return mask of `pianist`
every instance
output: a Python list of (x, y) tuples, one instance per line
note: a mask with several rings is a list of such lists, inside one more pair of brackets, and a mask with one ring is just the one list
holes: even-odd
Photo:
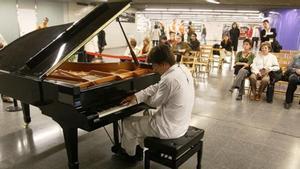
[(186, 67), (175, 63), (174, 56), (167, 45), (160, 45), (155, 47), (150, 51), (149, 60), (153, 65), (153, 70), (161, 75), (161, 79), (158, 83), (151, 86), (124, 99), (120, 104), (127, 104), (135, 102), (139, 103), (143, 102), (152, 107), (156, 107), (151, 115), (143, 116), (132, 116), (123, 120), (123, 133), (121, 147), (127, 152), (122, 154), (127, 156), (131, 159), (142, 159), (135, 154), (143, 154), (135, 152), (139, 145), (143, 146), (143, 139), (148, 136), (157, 137), (163, 139), (177, 138), (185, 134), (190, 123), (192, 109), (194, 102), (194, 89), (192, 76)]

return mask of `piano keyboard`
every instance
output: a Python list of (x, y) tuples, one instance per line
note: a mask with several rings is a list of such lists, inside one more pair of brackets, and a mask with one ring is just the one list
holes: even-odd
[(98, 117), (100, 118), (108, 115), (122, 110), (136, 105), (138, 104), (135, 102), (133, 103), (131, 103), (127, 105), (123, 105), (112, 107), (108, 109), (104, 110), (100, 112), (98, 112)]

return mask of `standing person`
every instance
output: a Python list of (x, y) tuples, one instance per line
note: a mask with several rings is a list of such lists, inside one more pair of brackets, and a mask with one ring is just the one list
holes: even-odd
[(102, 30), (98, 33), (97, 38), (98, 36), (98, 47), (99, 53), (102, 53), (104, 49), (105, 46), (107, 45), (105, 36), (105, 32), (106, 31)]
[(168, 41), (168, 42), (170, 46), (171, 47), (175, 46), (177, 43), (176, 38), (176, 34), (173, 32), (171, 32), (169, 36), (170, 37)]
[(188, 34), (187, 40), (189, 43), (192, 34), (195, 33), (195, 29), (193, 25), (192, 21), (189, 21), (188, 26), (187, 30), (188, 28), (187, 36)]
[(184, 21), (182, 19), (179, 26), (179, 33), (180, 33), (182, 37), (182, 41), (184, 41), (184, 37), (185, 31)]
[(138, 103), (145, 103), (152, 107), (156, 107), (150, 115), (142, 116), (132, 116), (123, 120), (123, 132), (121, 146), (123, 149), (123, 155), (134, 160), (138, 159), (137, 154), (142, 155), (142, 153), (136, 153), (136, 148), (139, 145), (143, 145), (143, 141), (145, 137), (156, 137), (162, 139), (174, 139), (183, 136), (186, 132), (189, 126), (191, 119), (191, 114), (194, 102), (194, 85), (192, 76), (188, 69), (183, 65), (179, 64), (175, 64), (174, 56), (170, 50), (170, 48), (165, 45), (161, 45), (153, 48), (149, 55), (149, 60), (153, 67), (153, 71), (160, 74), (161, 78), (159, 82), (151, 86), (128, 97), (121, 102), (121, 104)]
[(157, 26), (155, 23), (154, 28), (151, 35), (152, 41), (153, 46), (157, 46), (159, 43), (159, 38), (161, 35), (160, 28), (159, 30), (158, 24)]
[(188, 43), (191, 49), (191, 50), (196, 51), (200, 51), (200, 43), (198, 39), (197, 38), (197, 34), (196, 33), (192, 33), (191, 38), (189, 43)]
[(207, 32), (206, 29), (205, 24), (202, 25), (201, 38), (201, 42), (202, 40), (205, 45), (206, 45), (206, 36)]
[(43, 29), (48, 27), (49, 19), (50, 18), (46, 17), (42, 20), (44, 21), (39, 25), (38, 25), (37, 29)]
[[(7, 44), (7, 43), (3, 36), (0, 34), (0, 52)], [(3, 102), (12, 103), (13, 102), (12, 98), (2, 95), (1, 96)]]
[(234, 56), (236, 56), (237, 46), (238, 48), (238, 42), (240, 34), (240, 31), (236, 22), (233, 22), (232, 27), (229, 32), (230, 33), (230, 37), (232, 44), (233, 48)]
[(297, 86), (298, 85), (300, 85), (300, 55), (294, 57), (292, 62), (289, 64), (288, 69), (286, 72), (288, 75), (288, 87), (286, 91), (286, 95), (285, 99), (284, 108), (289, 109), (291, 106), (293, 101), (294, 95), (295, 90), (296, 92)]
[[(253, 95), (250, 96), (251, 100), (261, 101), (261, 95), (264, 90), (270, 82), (269, 72), (274, 71), (278, 71), (279, 69), (279, 64), (277, 58), (273, 54), (269, 53), (272, 49), (271, 44), (268, 42), (263, 42), (260, 47), (261, 53), (260, 53), (254, 58), (253, 63), (251, 66), (251, 71), (252, 73), (250, 77), (249, 77), (251, 89)], [(259, 87), (258, 91), (256, 91), (257, 89), (257, 80), (261, 80), (261, 83)]]
[(165, 36), (166, 35), (165, 32), (165, 28), (163, 23), (161, 22), (159, 22), (159, 27), (161, 36)]
[(253, 62), (253, 60), (255, 56), (251, 51), (252, 45), (252, 41), (249, 39), (245, 39), (243, 42), (243, 51), (238, 52), (236, 57), (234, 69), (234, 73), (236, 76), (232, 85), (232, 86), (229, 91), (232, 92), (235, 88), (239, 89), (239, 93), (237, 97), (236, 96), (236, 100), (242, 100), (242, 97), (245, 93), (244, 85), (245, 81), (245, 78), (249, 76), (251, 72), (250, 69), (250, 67)]
[(169, 27), (169, 34), (174, 33), (176, 34), (177, 30), (177, 26), (176, 23), (177, 25), (176, 20), (177, 19), (173, 19), (173, 20)]
[(253, 30), (252, 39), (253, 45), (252, 43), (253, 46), (251, 47), (254, 47), (254, 43), (255, 43), (255, 47), (257, 50), (259, 38), (260, 36), (260, 32), (257, 26), (255, 26)]
[(261, 43), (266, 42), (266, 41), (270, 43), (271, 43), (271, 44), (273, 51), (276, 50), (274, 45), (275, 40), (276, 42), (276, 37), (277, 35), (276, 30), (275, 28), (271, 28), (268, 20), (264, 20), (263, 23), (263, 28), (260, 33)]

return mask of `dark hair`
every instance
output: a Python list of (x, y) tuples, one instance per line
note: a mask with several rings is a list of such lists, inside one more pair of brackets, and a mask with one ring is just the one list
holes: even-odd
[(155, 29), (159, 28), (158, 25), (155, 24), (154, 26), (154, 30)]
[(252, 48), (252, 40), (247, 38), (247, 40), (246, 38), (243, 42), (243, 45), (245, 43), (249, 43)]
[(197, 34), (193, 32), (193, 33), (190, 34), (193, 35), (196, 37), (197, 37)]
[(266, 19), (267, 20), (263, 20), (263, 23), (266, 23), (264, 22), (268, 23), (270, 22)]
[(160, 40), (167, 40), (167, 36), (165, 35), (161, 35), (160, 38)]
[(172, 66), (173, 65), (175, 64), (175, 58), (171, 50), (167, 45), (162, 44), (157, 46), (153, 48), (152, 48), (148, 56), (148, 61), (149, 63), (153, 63), (158, 64), (167, 63)]
[(238, 28), (238, 26), (237, 22), (233, 22), (232, 25), (232, 29), (234, 24), (235, 26), (236, 24), (236, 28)]

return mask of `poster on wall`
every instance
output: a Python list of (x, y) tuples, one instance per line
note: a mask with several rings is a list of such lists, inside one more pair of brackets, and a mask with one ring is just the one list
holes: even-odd
[[(253, 28), (258, 28), (261, 26), (258, 24), (251, 24), (243, 23), (239, 25), (240, 34), (239, 39), (242, 40), (246, 39), (247, 38), (251, 39), (252, 37), (253, 32)], [(230, 33), (229, 32), (232, 26), (230, 25), (232, 24), (224, 24), (223, 27), (222, 35), (224, 35), (225, 34), (230, 36)]]
[(33, 9), (24, 9), (18, 8), (17, 10), (17, 14), (18, 22), (19, 26), (20, 36), (22, 36), (26, 34), (35, 30), (36, 30), (37, 26), (36, 24), (37, 22), (37, 15), (35, 10)]

